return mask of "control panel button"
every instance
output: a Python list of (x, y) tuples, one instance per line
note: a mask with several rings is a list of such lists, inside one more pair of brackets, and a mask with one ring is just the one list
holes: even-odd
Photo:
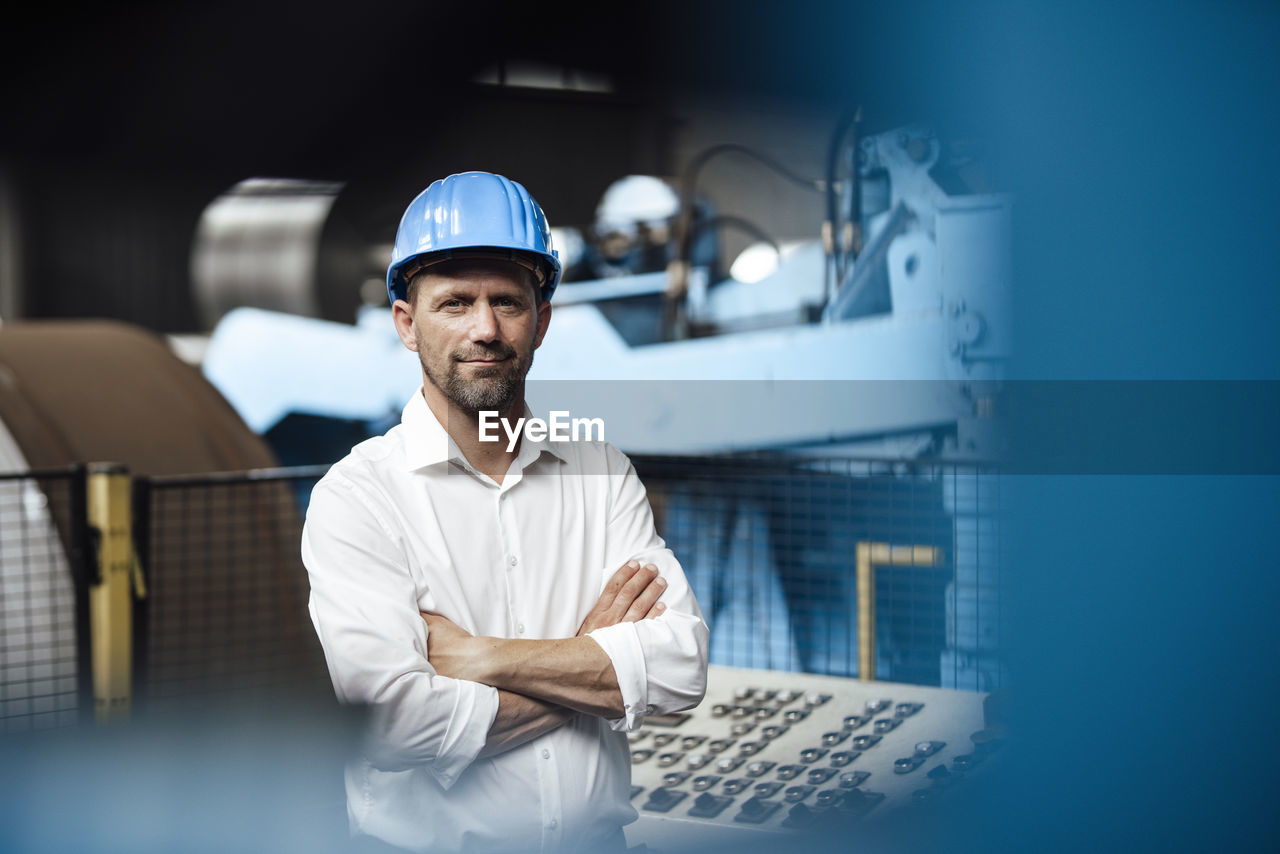
[(732, 795), (738, 794), (745, 790), (751, 784), (751, 780), (744, 778), (736, 778), (734, 779), (726, 780), (722, 786), (722, 790), (725, 794)]
[(823, 758), (829, 751), (825, 748), (814, 747), (803, 750), (800, 754), (800, 761), (804, 763), (809, 764), (816, 762)]
[(743, 804), (739, 812), (733, 819), (738, 822), (759, 824), (766, 820), (781, 807), (781, 803), (776, 801), (766, 801), (755, 798), (751, 798)]
[(654, 751), (650, 749), (643, 749), (639, 750), (635, 750), (631, 752), (631, 760), (633, 765), (642, 763), (648, 760), (654, 753)]
[(749, 763), (746, 767), (746, 773), (752, 777), (760, 777), (775, 767), (775, 762), (759, 760)]
[(826, 782), (833, 776), (837, 774), (837, 769), (832, 767), (816, 768), (809, 771), (806, 778), (808, 783), (815, 786), (820, 785)]
[(789, 809), (787, 817), (782, 823), (785, 827), (796, 828), (804, 828), (809, 827), (818, 816), (809, 807), (802, 803), (797, 803)]
[(713, 753), (720, 753), (732, 746), (736, 743), (736, 739), (716, 739), (708, 742), (708, 750)]
[(701, 775), (693, 779), (692, 784), (692, 788), (696, 791), (705, 791), (711, 788), (723, 778), (719, 775)]
[(864, 708), (866, 712), (869, 716), (873, 716), (889, 708), (893, 702), (889, 699), (875, 699), (866, 701)]
[(636, 744), (642, 741), (650, 735), (650, 731), (645, 729), (641, 729), (627, 735), (629, 744)]
[(854, 737), (851, 743), (852, 747), (858, 750), (865, 750), (876, 745), (881, 739), (880, 735), (868, 734)]
[(904, 702), (898, 704), (895, 708), (894, 713), (895, 717), (902, 718), (908, 717), (913, 715), (920, 711), (924, 707), (924, 703), (912, 702)]
[(815, 801), (818, 806), (827, 807), (831, 807), (836, 805), (842, 800), (843, 796), (842, 792), (837, 789), (828, 789), (824, 790), (820, 790), (815, 797)]
[(739, 756), (749, 757), (757, 753), (766, 746), (767, 742), (743, 742), (739, 747)]
[(658, 788), (651, 791), (648, 799), (642, 808), (647, 811), (666, 812), (688, 796), (686, 792), (664, 788)]
[(838, 768), (845, 766), (851, 763), (862, 754), (858, 751), (838, 751), (830, 755), (831, 766)]
[(681, 739), (681, 745), (683, 749), (687, 751), (692, 750), (700, 746), (707, 740), (707, 736), (686, 736)]
[(838, 808), (841, 813), (855, 817), (864, 815), (885, 799), (885, 794), (877, 792), (870, 792), (856, 788), (846, 790)]
[(876, 720), (873, 725), (874, 732), (878, 734), (884, 734), (891, 731), (900, 725), (902, 719), (898, 718), (881, 718)]
[(708, 793), (704, 793), (696, 798), (687, 813), (691, 816), (703, 818), (714, 818), (733, 802), (733, 797), (717, 796)]
[(712, 754), (706, 753), (689, 754), (686, 760), (686, 766), (691, 770), (697, 770), (707, 765), (712, 760)]
[(690, 774), (687, 772), (671, 772), (664, 775), (663, 780), (663, 786), (668, 787), (672, 787), (677, 786), (689, 778)]
[(815, 791), (815, 787), (810, 785), (798, 785), (787, 788), (784, 794), (784, 798), (789, 802), (795, 803), (803, 800)]
[(772, 740), (786, 733), (790, 728), (784, 725), (771, 725), (764, 727), (761, 731), (761, 736), (767, 740)]
[(869, 772), (859, 770), (857, 771), (842, 772), (839, 778), (839, 785), (843, 788), (850, 789), (858, 787), (871, 776)]
[(683, 758), (684, 753), (680, 751), (676, 751), (659, 755), (657, 764), (661, 767), (669, 767), (679, 762)]
[(911, 773), (925, 761), (921, 758), (915, 755), (907, 757), (899, 758), (894, 761), (893, 769), (895, 773), (900, 774)]
[(654, 735), (654, 746), (658, 748), (664, 747), (673, 741), (678, 737), (674, 734), (668, 733)]
[(839, 743), (849, 736), (849, 732), (844, 730), (827, 732), (822, 735), (821, 742), (824, 747), (831, 747)]
[(763, 799), (772, 797), (783, 787), (782, 783), (774, 781), (758, 783), (753, 789), (754, 797)]
[(794, 764), (783, 765), (778, 767), (776, 775), (779, 780), (789, 780), (793, 779), (806, 770), (805, 766)]
[(721, 757), (716, 762), (715, 768), (719, 772), (723, 774), (731, 773), (739, 767), (743, 761), (741, 757)]
[(945, 742), (931, 740), (917, 743), (914, 748), (914, 753), (917, 757), (926, 758), (940, 751), (946, 746)]

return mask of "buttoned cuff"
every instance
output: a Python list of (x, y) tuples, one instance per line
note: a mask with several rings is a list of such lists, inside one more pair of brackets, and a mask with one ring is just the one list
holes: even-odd
[(646, 665), (642, 647), (634, 623), (621, 623), (590, 631), (587, 636), (592, 638), (604, 651), (612, 663), (619, 686), (624, 706), (624, 717), (607, 720), (614, 731), (634, 731), (640, 727), (646, 714), (652, 711), (648, 704), (648, 685)]
[(442, 788), (448, 790), (477, 757), (486, 744), (488, 735), (498, 711), (498, 689), (479, 683), (453, 679), (457, 687), (454, 705), (437, 759), (427, 766)]

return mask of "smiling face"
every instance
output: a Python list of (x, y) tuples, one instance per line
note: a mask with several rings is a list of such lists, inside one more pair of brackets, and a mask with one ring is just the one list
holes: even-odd
[(523, 401), (524, 378), (532, 364), (534, 350), (540, 345), (550, 318), (550, 304), (538, 300), (530, 272), (514, 263), (489, 259), (455, 259), (431, 266), (413, 278), (408, 301), (396, 300), (392, 316), (403, 344), (419, 354), (428, 403), (447, 403), (471, 415), (483, 410), (505, 411)]

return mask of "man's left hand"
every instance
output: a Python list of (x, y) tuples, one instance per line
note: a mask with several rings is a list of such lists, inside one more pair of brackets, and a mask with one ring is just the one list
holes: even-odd
[(453, 678), (480, 682), (478, 670), (480, 651), (479, 640), (444, 616), (429, 612), (421, 612), (428, 627), (428, 660), (439, 675)]

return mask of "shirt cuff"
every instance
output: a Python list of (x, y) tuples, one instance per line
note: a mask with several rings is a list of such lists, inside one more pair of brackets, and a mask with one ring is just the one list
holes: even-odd
[(454, 679), (457, 688), (454, 705), (440, 750), (435, 761), (427, 766), (442, 788), (448, 790), (477, 757), (486, 744), (488, 735), (498, 711), (498, 689), (479, 683)]
[(644, 715), (653, 711), (648, 704), (648, 686), (646, 666), (642, 645), (633, 623), (621, 623), (590, 631), (587, 636), (592, 638), (604, 651), (612, 663), (619, 686), (624, 706), (624, 716), (607, 722), (614, 731), (634, 731), (643, 724)]

